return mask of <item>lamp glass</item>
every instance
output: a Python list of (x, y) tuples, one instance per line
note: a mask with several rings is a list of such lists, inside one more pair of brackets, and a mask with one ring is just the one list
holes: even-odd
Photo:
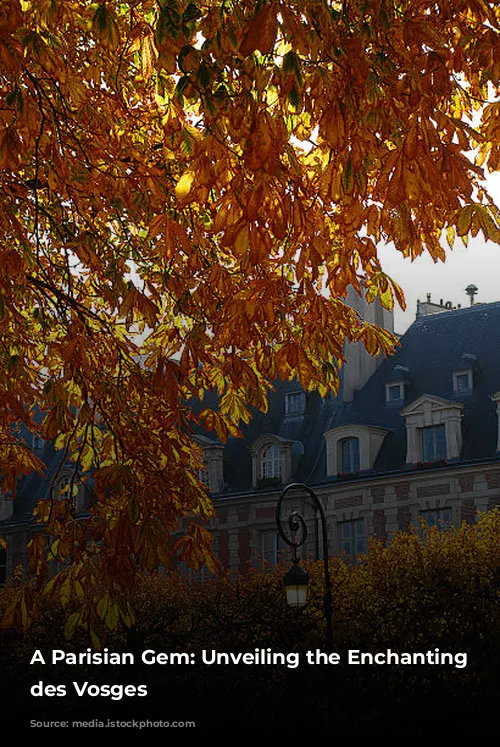
[(294, 585), (285, 587), (287, 604), (290, 606), (299, 608), (305, 606), (307, 599), (307, 585)]
[(286, 598), (288, 605), (296, 608), (305, 606), (307, 599), (308, 575), (300, 566), (297, 559), (285, 575), (283, 580), (286, 594)]

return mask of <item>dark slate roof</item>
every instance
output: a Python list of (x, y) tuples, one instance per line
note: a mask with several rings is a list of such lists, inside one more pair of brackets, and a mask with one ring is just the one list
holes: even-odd
[[(390, 430), (375, 462), (375, 471), (397, 470), (405, 467), (406, 445), (405, 423), (400, 411), (423, 394), (428, 394), (464, 404), (463, 423), (463, 444), (462, 461), (495, 457), (496, 452), (497, 426), (496, 404), (489, 397), (500, 390), (500, 302), (470, 307), (418, 318), (401, 338), (398, 353), (383, 362), (351, 404), (342, 411), (341, 424), (354, 423), (380, 426)], [(404, 403), (385, 403), (385, 383), (393, 379), (393, 372), (397, 364), (409, 368)], [(465, 366), (473, 370), (473, 391), (469, 392), (453, 392), (453, 372), (464, 368), (464, 361), (471, 362)]]
[[(269, 396), (269, 408), (266, 414), (254, 409), (250, 423), (242, 428), (243, 438), (229, 437), (224, 449), (224, 468), (225, 488), (223, 492), (227, 495), (238, 492), (254, 491), (252, 484), (252, 469), (251, 446), (261, 436), (269, 434), (287, 441), (297, 442), (297, 448), (292, 447), (293, 479), (302, 482), (310, 482), (321, 461), (326, 465), (325, 456), (324, 432), (332, 427), (342, 407), (341, 397), (332, 395), (322, 398), (315, 392), (305, 392), (305, 410), (303, 414), (285, 415), (285, 398), (287, 393), (303, 391), (296, 381), (275, 381), (274, 390)], [(216, 407), (216, 397), (208, 394), (203, 401), (203, 407)]]

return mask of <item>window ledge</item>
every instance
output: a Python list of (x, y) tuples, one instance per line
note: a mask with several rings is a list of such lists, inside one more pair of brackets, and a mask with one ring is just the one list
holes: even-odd
[(414, 469), (429, 469), (436, 468), (449, 465), (447, 459), (438, 459), (440, 460), (422, 462), (420, 461), (414, 465)]

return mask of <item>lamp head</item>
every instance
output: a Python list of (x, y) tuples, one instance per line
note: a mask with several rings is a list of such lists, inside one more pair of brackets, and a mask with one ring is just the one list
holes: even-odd
[(286, 594), (286, 598), (288, 605), (297, 608), (305, 606), (307, 599), (308, 577), (308, 573), (301, 568), (297, 559), (285, 575), (283, 580)]

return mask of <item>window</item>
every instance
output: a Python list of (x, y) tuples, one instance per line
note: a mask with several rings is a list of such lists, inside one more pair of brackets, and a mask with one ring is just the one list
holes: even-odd
[(448, 507), (446, 508), (425, 510), (421, 512), (421, 516), (427, 527), (437, 527), (439, 531), (446, 531), (453, 525), (452, 518), (452, 509)]
[(367, 551), (367, 545), (365, 531), (365, 523), (363, 518), (342, 522), (339, 524), (340, 530), (340, 553), (353, 557)]
[(52, 495), (55, 500), (64, 501), (69, 500), (71, 491), (73, 492), (72, 499), (72, 504), (75, 511), (80, 510), (79, 494), (80, 496), (80, 480), (78, 475), (62, 475), (56, 483), (53, 489)]
[(387, 387), (387, 400), (392, 402), (395, 401), (399, 401), (402, 399), (401, 394), (401, 384), (394, 384)]
[(278, 444), (272, 444), (264, 449), (262, 452), (261, 461), (261, 478), (279, 478), (281, 475), (281, 451)]
[(53, 498), (63, 501), (68, 499), (70, 494), (70, 480), (69, 476), (65, 475), (60, 478), (60, 479), (56, 485)]
[(341, 460), (342, 472), (351, 473), (359, 471), (360, 467), (360, 462), (359, 439), (355, 437), (347, 438), (341, 441)]
[(304, 392), (293, 392), (285, 395), (285, 415), (295, 415), (303, 413), (305, 409), (305, 397)]
[(0, 587), (5, 583), (6, 579), (7, 555), (6, 549), (0, 547)]
[(294, 467), (294, 460), (298, 460), (303, 452), (303, 448), (300, 442), (288, 440), (274, 434), (263, 434), (251, 445), (250, 449), (252, 460), (252, 483), (255, 488), (262, 489), (270, 489), (290, 481)]
[(454, 372), (453, 377), (454, 391), (463, 393), (464, 392), (470, 392), (472, 389), (472, 371), (462, 371), (460, 372)]
[(260, 538), (261, 541), (260, 554), (262, 564), (269, 564), (276, 565), (279, 559), (280, 552), (284, 549), (282, 540), (278, 533), (277, 531), (265, 531), (261, 533)]
[(424, 462), (432, 462), (447, 458), (446, 437), (446, 433), (445, 424), (428, 427), (422, 429), (422, 457)]

